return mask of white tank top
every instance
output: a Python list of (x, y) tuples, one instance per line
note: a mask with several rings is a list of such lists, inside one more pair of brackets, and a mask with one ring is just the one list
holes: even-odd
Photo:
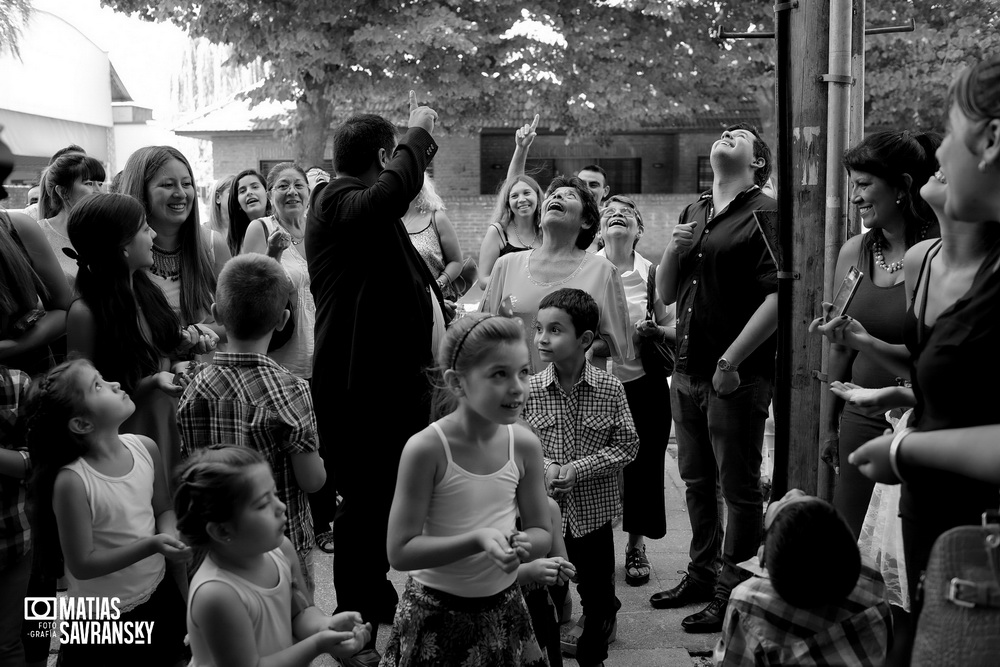
[(210, 652), (201, 630), (193, 621), (191, 615), (191, 606), (199, 588), (205, 583), (211, 581), (220, 581), (232, 587), (245, 607), (253, 628), (258, 654), (262, 658), (272, 655), (293, 645), (291, 609), (292, 593), (292, 577), (290, 564), (279, 547), (267, 553), (277, 566), (279, 577), (277, 585), (271, 588), (264, 588), (222, 568), (208, 555), (191, 580), (187, 609), (187, 626), (192, 654), (192, 659), (188, 667), (214, 667)]
[[(459, 535), (486, 527), (492, 527), (509, 536), (514, 530), (517, 511), (516, 492), (521, 475), (514, 459), (514, 437), (513, 426), (508, 425), (509, 451), (507, 463), (494, 473), (483, 475), (471, 473), (454, 462), (448, 441), (438, 423), (431, 423), (441, 440), (447, 458), (447, 468), (441, 481), (434, 487), (423, 531), (424, 535), (441, 537)], [(423, 585), (458, 596), (471, 598), (492, 596), (515, 584), (518, 572), (505, 573), (491, 561), (485, 553), (481, 552), (443, 566), (412, 571), (410, 575)]]
[[(133, 456), (133, 467), (125, 476), (113, 477), (100, 473), (81, 458), (61, 469), (72, 471), (80, 477), (83, 483), (90, 509), (94, 550), (103, 550), (126, 546), (156, 533), (154, 512), (152, 505), (155, 467), (149, 452), (136, 435), (122, 434), (119, 438)], [(65, 574), (68, 581), (68, 595), (72, 597), (93, 596), (121, 598), (120, 611), (125, 612), (145, 602), (155, 590), (165, 571), (164, 556), (155, 554), (113, 573), (86, 580), (77, 580), (67, 568)]]

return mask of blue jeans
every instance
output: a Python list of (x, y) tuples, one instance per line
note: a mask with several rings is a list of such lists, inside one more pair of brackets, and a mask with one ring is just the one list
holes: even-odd
[[(711, 379), (676, 373), (672, 377), (671, 402), (678, 448), (679, 471), (686, 485), (686, 501), (692, 529), (688, 574), (698, 583), (715, 587), (716, 596), (728, 598), (732, 588), (749, 576), (736, 565), (755, 555), (762, 539), (763, 497), (760, 485), (761, 449), (773, 384), (769, 378), (746, 376), (734, 392), (720, 397), (712, 386)], [(719, 491), (728, 511), (727, 527), (723, 530)]]

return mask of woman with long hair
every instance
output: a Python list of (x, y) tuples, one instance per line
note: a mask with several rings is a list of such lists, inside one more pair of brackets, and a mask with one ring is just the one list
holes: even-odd
[[(904, 253), (919, 241), (938, 236), (938, 223), (935, 215), (919, 192), (937, 168), (934, 152), (941, 140), (937, 135), (902, 132), (874, 132), (845, 152), (843, 161), (851, 182), (851, 200), (868, 232), (852, 237), (841, 248), (835, 272), (835, 286), (839, 284), (853, 265), (864, 274), (847, 313), (861, 322), (871, 334), (889, 343), (903, 343), (903, 322), (907, 305), (904, 282)], [(846, 462), (852, 452), (865, 442), (881, 434), (887, 428), (883, 410), (835, 400), (826, 439), (835, 462)], [(829, 382), (843, 381), (874, 388), (897, 385), (897, 378), (869, 354), (833, 344), (830, 351)], [(833, 502), (858, 538), (875, 484), (852, 466), (839, 465)]]
[(38, 222), (62, 269), (70, 286), (74, 284), (77, 268), (75, 262), (61, 250), (71, 246), (67, 232), (67, 224), (70, 212), (75, 203), (84, 197), (101, 191), (106, 177), (105, 169), (98, 159), (79, 152), (69, 152), (55, 159), (44, 171), (39, 202), (39, 215)]
[(226, 238), (232, 256), (240, 254), (247, 230), (252, 221), (271, 214), (271, 204), (267, 194), (266, 180), (256, 169), (247, 169), (242, 171), (234, 177), (232, 186), (229, 191), (228, 204), (229, 226)]
[(107, 380), (120, 383), (136, 405), (136, 411), (126, 420), (125, 430), (152, 438), (158, 443), (168, 469), (175, 463), (180, 441), (176, 423), (176, 401), (184, 385), (175, 382), (174, 363), (199, 340), (193, 333), (182, 329), (176, 313), (146, 270), (153, 264), (153, 247), (156, 234), (149, 224), (143, 206), (132, 197), (120, 194), (99, 194), (81, 201), (71, 214), (68, 231), (77, 253), (79, 268), (77, 282), (80, 297), (70, 308), (68, 316), (68, 347), (70, 352), (88, 358)]
[(457, 301), (463, 294), (456, 290), (454, 283), (463, 271), (463, 255), (457, 234), (445, 210), (445, 205), (431, 178), (425, 174), (420, 194), (411, 202), (402, 220), (411, 241), (430, 271), (446, 299)]
[(153, 282), (160, 287), (185, 328), (195, 326), (201, 335), (217, 340), (224, 335), (224, 328), (214, 322), (210, 311), (214, 298), (217, 275), (231, 255), (225, 241), (219, 234), (200, 225), (193, 172), (186, 158), (177, 149), (167, 146), (150, 146), (139, 149), (130, 156), (123, 171), (119, 192), (132, 196), (144, 205), (147, 222), (157, 235), (152, 252), (152, 265), (145, 269)]

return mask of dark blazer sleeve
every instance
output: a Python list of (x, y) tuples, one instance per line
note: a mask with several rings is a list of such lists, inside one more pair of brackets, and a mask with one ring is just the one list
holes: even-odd
[(397, 145), (392, 158), (387, 166), (381, 173), (376, 183), (369, 188), (357, 189), (347, 193), (341, 205), (346, 207), (353, 215), (369, 216), (372, 221), (389, 220), (399, 220), (405, 213), (409, 204), (417, 195), (422, 187), (424, 172), (439, 148), (429, 133), (420, 128), (410, 128)]

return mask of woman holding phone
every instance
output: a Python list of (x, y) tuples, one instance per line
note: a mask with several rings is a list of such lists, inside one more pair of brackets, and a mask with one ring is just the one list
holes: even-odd
[[(918, 191), (938, 167), (933, 153), (940, 141), (935, 135), (904, 132), (875, 132), (845, 153), (844, 162), (850, 179), (851, 199), (868, 231), (848, 239), (840, 251), (835, 272), (835, 285), (840, 286), (853, 267), (862, 274), (854, 295), (844, 313), (861, 322), (871, 334), (889, 343), (901, 344), (906, 301), (902, 267), (905, 251), (920, 240), (938, 235), (937, 219)], [(843, 514), (857, 539), (860, 534), (874, 484), (853, 466), (838, 465), (863, 443), (881, 434), (887, 426), (883, 410), (845, 402), (836, 397), (823, 438), (827, 448), (823, 458), (831, 459), (838, 474), (834, 495), (834, 506)], [(835, 343), (831, 345), (828, 372), (829, 382), (848, 382), (873, 388), (896, 385), (901, 380), (885, 369), (869, 354)]]

